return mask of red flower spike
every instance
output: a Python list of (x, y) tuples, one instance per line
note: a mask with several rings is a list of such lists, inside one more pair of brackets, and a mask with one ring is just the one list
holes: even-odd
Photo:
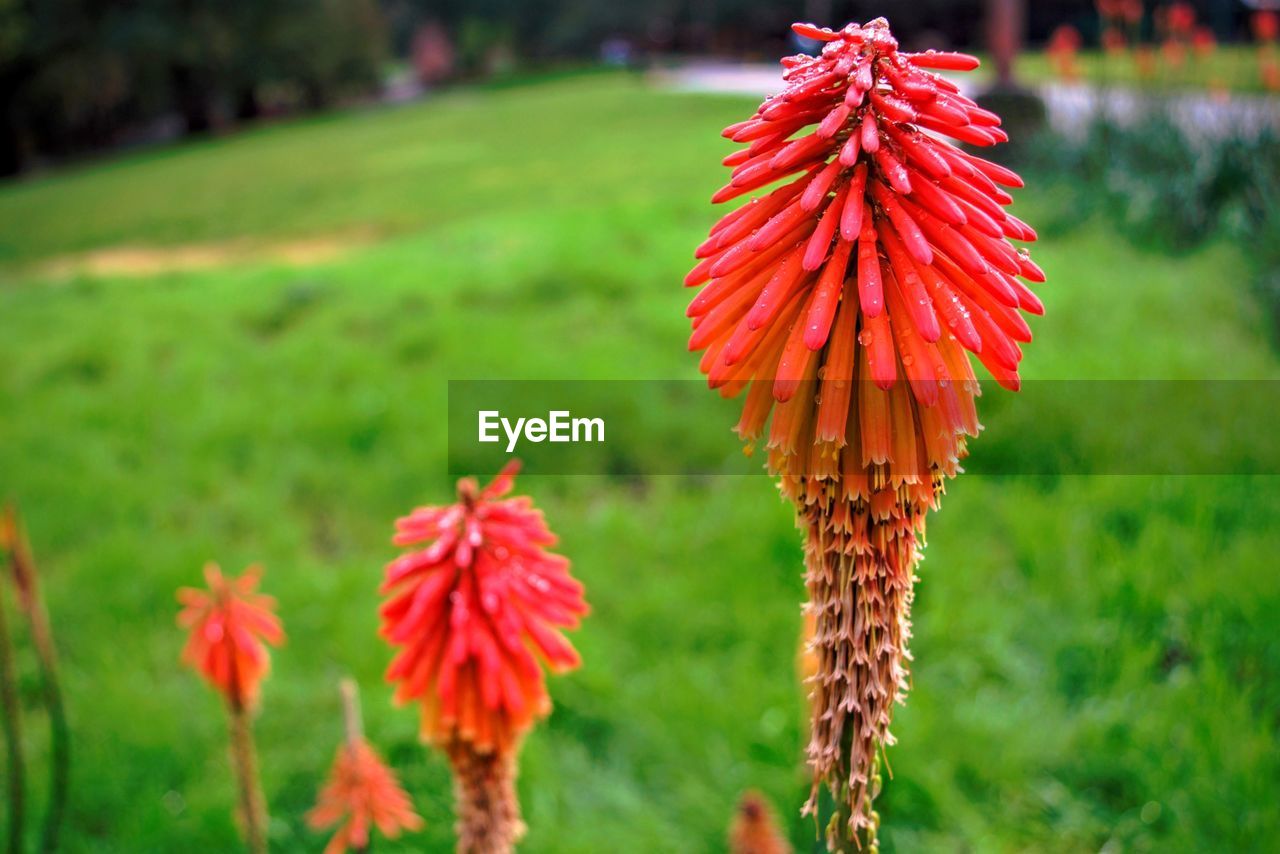
[(726, 159), (738, 169), (716, 202), (789, 178), (792, 182), (724, 217), (696, 255), (702, 260), (685, 281), (705, 287), (688, 308), (694, 327), (689, 348), (704, 353), (699, 367), (725, 396), (749, 389), (737, 430), (747, 443), (767, 437), (768, 467), (779, 475), (807, 536), (806, 559), (814, 661), (812, 741), (808, 751), (816, 788), (826, 783), (843, 803), (828, 839), (875, 841), (877, 820), (870, 804), (879, 785), (878, 755), (891, 741), (892, 707), (905, 691), (909, 605), (925, 520), (966, 453), (966, 438), (979, 430), (974, 399), (979, 392), (967, 352), (974, 355), (1002, 387), (1018, 388), (1017, 367), (1031, 330), (1019, 312), (1041, 313), (1044, 307), (1022, 280), (1043, 282), (1044, 272), (1008, 240), (1033, 241), (1035, 230), (1004, 210), (1023, 181), (1009, 169), (963, 151), (947, 140), (985, 147), (1007, 139), (996, 114), (979, 107), (936, 71), (968, 71), (979, 65), (974, 57), (950, 52), (901, 53), (883, 18), (835, 31), (798, 23), (795, 32), (823, 43), (820, 55), (784, 59), (784, 91), (764, 101), (753, 117), (726, 130), (733, 141), (753, 143), (748, 156)]
[(383, 762), (368, 742), (361, 738), (353, 742), (345, 742), (339, 747), (327, 783), (321, 791), (316, 805), (307, 815), (307, 822), (312, 829), (321, 830), (338, 825), (335, 834), (324, 850), (324, 854), (342, 854), (348, 850), (366, 851), (370, 846), (373, 827), (389, 839), (397, 838), (402, 831), (414, 831), (423, 827), (423, 821), (413, 810), (411, 801), (400, 785), (395, 775)]
[(181, 588), (176, 595), (183, 607), (178, 617), (178, 625), (190, 632), (181, 659), (198, 672), (221, 693), (234, 710), (250, 707), (256, 702), (260, 683), (269, 671), (270, 662), (266, 644), (278, 646), (285, 640), (280, 621), (273, 612), (275, 599), (256, 592), (262, 572), (261, 566), (250, 566), (240, 578), (226, 578), (216, 564), (208, 563), (203, 570), (209, 589)]
[(550, 709), (542, 664), (559, 673), (579, 666), (578, 654), (557, 629), (575, 628), (588, 610), (581, 585), (569, 575), (567, 560), (546, 550), (557, 541), (528, 497), (503, 498), (512, 488), (518, 463), (512, 462), (483, 490), (471, 478), (458, 481), (458, 502), (444, 507), (423, 507), (397, 521), (394, 542), (400, 546), (423, 546), (388, 563), (381, 591), (387, 597), (382, 609), (381, 635), (400, 650), (387, 671), (387, 680), (397, 683), (397, 702), (420, 701), (423, 738), (442, 746), (463, 742), (481, 753), (510, 753), (521, 735)]

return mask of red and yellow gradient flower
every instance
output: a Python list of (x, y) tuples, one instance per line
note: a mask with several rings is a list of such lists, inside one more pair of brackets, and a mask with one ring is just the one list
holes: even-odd
[(1013, 200), (1003, 188), (1023, 186), (1017, 174), (948, 143), (947, 139), (985, 147), (1007, 139), (997, 116), (973, 103), (941, 72), (975, 69), (977, 59), (958, 53), (900, 51), (883, 18), (837, 31), (796, 24), (797, 33), (825, 43), (820, 55), (784, 58), (784, 89), (724, 135), (747, 146), (724, 160), (734, 170), (730, 182), (712, 197), (717, 204), (784, 182), (720, 219), (700, 248), (686, 285), (703, 287), (687, 309), (694, 325), (689, 349), (702, 352), (701, 369), (724, 397), (747, 393), (737, 431), (749, 444), (764, 437), (770, 470), (777, 473), (806, 533), (806, 564), (817, 673), (812, 682), (812, 740), (808, 750), (815, 785), (828, 784), (843, 810), (828, 832), (833, 846), (858, 838), (874, 841), (877, 819), (871, 805), (878, 779), (877, 753), (891, 742), (892, 705), (904, 694), (912, 588), (928, 510), (933, 508), (979, 427), (974, 398), (980, 391), (967, 354), (972, 353), (1001, 386), (1017, 390), (1021, 345), (1032, 338), (1022, 312), (1042, 313), (1042, 304), (1022, 280), (1045, 280), (1027, 252), (1009, 241), (1034, 241), (1036, 232), (1004, 208)]
[(410, 799), (401, 787), (394, 773), (385, 765), (372, 747), (363, 737), (344, 742), (339, 748), (327, 783), (321, 791), (316, 806), (308, 813), (307, 822), (314, 829), (325, 829), (338, 824), (337, 831), (325, 849), (325, 854), (341, 854), (349, 849), (364, 851), (370, 846), (372, 830), (375, 826), (386, 838), (395, 839), (404, 831), (415, 831), (423, 826), (422, 819), (414, 812)]
[(177, 623), (190, 633), (181, 658), (219, 691), (233, 708), (250, 707), (256, 702), (260, 683), (269, 672), (270, 658), (267, 645), (279, 646), (285, 638), (280, 621), (274, 613), (275, 599), (256, 591), (263, 570), (258, 565), (250, 566), (240, 578), (226, 578), (216, 564), (210, 563), (203, 568), (208, 589), (181, 588), (176, 596), (182, 606)]
[(449, 506), (420, 508), (396, 522), (395, 545), (420, 546), (391, 562), (386, 569), (381, 635), (400, 649), (386, 675), (397, 684), (396, 701), (421, 703), (422, 737), (444, 749), (453, 763), (458, 800), (460, 851), (507, 851), (522, 831), (513, 785), (515, 756), (521, 736), (551, 708), (542, 665), (559, 673), (579, 666), (579, 656), (560, 630), (574, 628), (588, 611), (581, 584), (570, 576), (568, 560), (547, 550), (557, 541), (528, 497), (502, 498), (511, 491), (519, 464), (512, 462), (483, 490), (469, 477), (458, 483), (458, 501)]

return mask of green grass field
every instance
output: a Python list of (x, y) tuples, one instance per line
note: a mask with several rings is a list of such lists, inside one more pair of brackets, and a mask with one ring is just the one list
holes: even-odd
[[(46, 580), (75, 734), (68, 851), (235, 850), (223, 715), (216, 697), (178, 664), (175, 587), (197, 582), (208, 558), (233, 571), (260, 560), (290, 637), (275, 658), (257, 727), (275, 851), (319, 851), (325, 841), (302, 823), (341, 734), (336, 680), (352, 673), (362, 685), (368, 734), (401, 773), (429, 828), (377, 851), (448, 850), (452, 839), (447, 767), (417, 743), (415, 712), (391, 707), (381, 676), (390, 652), (375, 636), (378, 584), (396, 514), (450, 497), (443, 428), (447, 378), (694, 378), (680, 280), (714, 215), (706, 199), (722, 178), (720, 128), (751, 109), (745, 100), (655, 93), (629, 77), (603, 75), (489, 92), (461, 91), (403, 108), (349, 113), (131, 156), (0, 188), (0, 491), (21, 501)], [(933, 522), (915, 610), (914, 687), (896, 722), (891, 781), (881, 799), (885, 851), (1271, 851), (1280, 832), (1280, 636), (1274, 625), (1280, 606), (1280, 481), (1259, 477), (967, 477), (956, 480)], [(797, 815), (806, 794), (804, 705), (793, 674), (802, 590), (798, 534), (771, 484), (761, 479), (525, 477), (519, 485), (543, 506), (595, 610), (575, 636), (585, 667), (550, 683), (556, 711), (526, 742), (520, 784), (531, 852), (717, 852), (739, 792), (756, 786), (774, 799), (800, 851), (813, 847), (814, 826)], [(1018, 196), (1019, 214), (1046, 227), (1036, 258), (1050, 275), (1024, 374), (1034, 378), (1280, 378), (1239, 250), (1219, 242), (1174, 259), (1133, 248), (1100, 223), (1074, 223), (1056, 195), (1037, 195), (1034, 182)], [(28, 738), (38, 781), (44, 764), (34, 662), (22, 655)], [(270, 247), (299, 239), (343, 249), (309, 265), (277, 261)], [(127, 246), (153, 266), (93, 268), (86, 259)], [(197, 244), (203, 264), (169, 263)]]

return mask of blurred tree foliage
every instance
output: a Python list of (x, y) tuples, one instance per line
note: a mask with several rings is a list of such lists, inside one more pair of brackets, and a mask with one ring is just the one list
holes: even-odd
[[(450, 44), (452, 72), (468, 77), (520, 64), (568, 58), (597, 58), (606, 40), (627, 42), (632, 56), (707, 51), (770, 59), (796, 49), (787, 27), (796, 16), (834, 25), (886, 13), (885, 3), (877, 0), (810, 0), (790, 7), (765, 0), (650, 0), (629, 5), (595, 0), (0, 0), (0, 174), (14, 173), (38, 158), (51, 158), (176, 132), (198, 133), (228, 122), (251, 119), (265, 112), (320, 108), (348, 93), (367, 92), (377, 85), (383, 63), (390, 55), (408, 57), (422, 26), (441, 27)], [(895, 31), (913, 44), (974, 43), (983, 0), (921, 0), (892, 8)]]
[(0, 0), (0, 174), (16, 173), (35, 156), (62, 156), (82, 149), (125, 143), (165, 117), (178, 116), (185, 132), (203, 132), (223, 120), (254, 118), (272, 103), (287, 108), (318, 108), (345, 94), (376, 86), (386, 53), (387, 32), (382, 9), (375, 0)]
[[(464, 77), (567, 58), (599, 58), (603, 44), (625, 43), (628, 57), (710, 52), (770, 60), (799, 48), (787, 26), (798, 17), (833, 26), (889, 14), (899, 38), (914, 47), (979, 43), (984, 0), (918, 0), (910, 4), (887, 4), (881, 0), (810, 0), (790, 5), (764, 0), (647, 0), (641, 3), (615, 3), (598, 0), (0, 0), (0, 175), (16, 172), (36, 158), (58, 158), (85, 150), (181, 132), (198, 133), (227, 122), (251, 119), (265, 112), (320, 108), (347, 93), (367, 92), (377, 84), (383, 61), (390, 56), (410, 57), (424, 26), (445, 34), (451, 73)], [(1045, 0), (1057, 20), (1071, 0)], [(1028, 20), (1034, 36), (1040, 17), (1034, 10)]]
[[(898, 38), (910, 48), (977, 46), (982, 40), (985, 0), (915, 0), (911, 4), (869, 0), (810, 0), (786, 5), (767, 0), (646, 0), (637, 4), (593, 0), (0, 0), (0, 174), (14, 173), (37, 157), (62, 157), (75, 152), (183, 131), (196, 134), (222, 123), (251, 119), (263, 113), (320, 108), (347, 94), (367, 92), (376, 87), (387, 57), (410, 57), (425, 27), (443, 36), (448, 72), (465, 77), (566, 58), (599, 58), (606, 43), (634, 60), (647, 56), (707, 52), (770, 60), (800, 48), (787, 27), (797, 17), (832, 26), (889, 15)], [(1096, 14), (1083, 0), (1045, 0), (1026, 6), (1027, 36), (1034, 44), (1066, 20), (1087, 30)], [(1217, 20), (1234, 0), (1195, 0), (1203, 19)], [(1159, 2), (1145, 0), (1149, 13)]]

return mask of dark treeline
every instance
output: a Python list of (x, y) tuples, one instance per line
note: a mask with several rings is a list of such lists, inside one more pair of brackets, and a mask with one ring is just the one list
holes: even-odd
[[(392, 58), (405, 58), (422, 83), (471, 77), (515, 66), (598, 58), (612, 44), (614, 60), (631, 61), (670, 54), (709, 53), (768, 60), (795, 49), (785, 36), (795, 17), (832, 25), (888, 14), (900, 38), (914, 47), (980, 44), (987, 0), (797, 0), (654, 0), (629, 4), (615, 0), (0, 0), (0, 174), (11, 174), (37, 163), (65, 158), (89, 150), (212, 130), (271, 115), (318, 109), (347, 97), (367, 95), (377, 90)], [(1024, 0), (1029, 38), (1038, 41), (1060, 22), (1093, 18), (1093, 0)], [(1208, 20), (1230, 14), (1239, 0), (1197, 0)]]
[(386, 55), (387, 36), (384, 13), (376, 0), (67, 0), (0, 0), (0, 172), (13, 173), (41, 158), (52, 158), (165, 133), (164, 124), (175, 126), (168, 132), (201, 133), (220, 125), (255, 118), (265, 111), (319, 108), (348, 93), (365, 90), (377, 84)]

